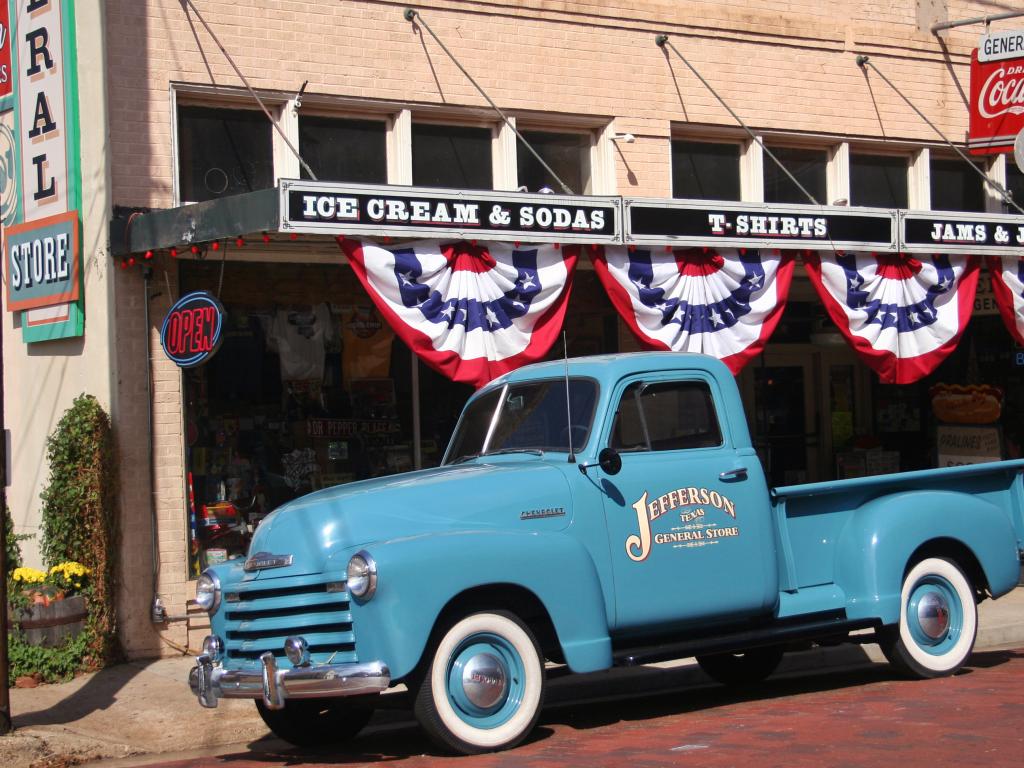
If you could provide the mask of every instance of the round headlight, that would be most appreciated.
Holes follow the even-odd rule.
[[[347,569],[347,582],[350,593],[361,600],[368,600],[373,596],[377,585],[377,569],[375,561],[366,551],[360,551],[350,559]]]
[[[198,579],[196,589],[196,602],[198,606],[212,615],[219,607],[221,591],[221,586],[219,580],[216,575],[212,570],[205,570]]]

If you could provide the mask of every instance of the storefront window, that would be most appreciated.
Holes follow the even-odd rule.
[[[180,196],[181,202],[200,202],[274,186],[274,177],[271,126],[264,113],[255,111],[222,109],[193,106],[181,106],[178,113],[179,169]]]
[[[383,184],[387,182],[387,166],[385,125],[382,121],[342,119],[317,116],[301,116],[299,120],[299,150],[303,158],[311,167],[319,180],[361,183],[376,183]],[[302,178],[309,178],[308,172],[302,167]]]
[[[827,152],[822,150],[786,147],[769,147],[770,151],[810,194],[818,203],[826,203],[826,180]],[[812,202],[766,152],[764,158],[764,201],[771,203],[811,204]]]
[[[889,208],[908,208],[908,158],[899,156],[851,154],[849,162],[850,170],[850,205]]]
[[[985,212],[984,182],[977,172],[961,159],[949,160],[932,158],[930,167],[931,187],[931,207],[935,210],[948,210],[978,212]]]
[[[672,166],[673,198],[724,200],[738,201],[741,197],[739,164],[740,146],[736,144],[684,141],[672,141]]]
[[[412,150],[413,184],[419,186],[443,187],[473,189],[493,189],[493,178],[491,140],[491,130],[480,128],[427,124],[412,124]]]
[[[590,139],[588,135],[571,133],[554,133],[534,131],[522,131],[523,137],[567,186],[576,194],[585,194],[589,186],[590,166]],[[520,141],[517,145],[517,172],[518,186],[526,186],[526,191],[535,192],[547,187],[556,192],[562,193],[560,185]]]

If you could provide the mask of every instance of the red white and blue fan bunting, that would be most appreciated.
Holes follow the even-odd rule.
[[[812,281],[832,320],[865,362],[878,373],[882,382],[902,384],[916,381],[930,373],[953,351],[970,318],[977,285],[979,260],[976,256],[945,255],[917,258],[901,254],[820,253],[806,255],[805,263]]]
[[[338,237],[338,241],[371,298],[399,336],[424,362],[451,379],[479,387],[501,374],[542,358],[558,336],[567,306],[579,247],[548,245],[515,246],[498,242],[483,244],[429,240],[388,247]]]
[[[1024,345],[1024,259],[1002,259],[998,257],[989,257],[987,261],[997,306],[1007,328],[1018,344]]]
[[[705,353],[720,359],[735,373],[750,359],[759,353],[780,319],[787,297],[794,264],[793,257],[776,250],[747,250],[692,248],[672,250],[643,248],[610,247],[595,250],[594,261],[596,271],[617,310],[644,347],[651,349]]]

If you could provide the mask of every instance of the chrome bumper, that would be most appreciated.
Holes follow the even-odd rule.
[[[390,671],[383,662],[329,664],[278,669],[275,657],[267,651],[260,659],[260,670],[228,670],[215,665],[209,655],[201,654],[196,659],[196,665],[190,670],[189,685],[201,705],[208,708],[216,708],[220,698],[244,698],[261,699],[268,709],[282,709],[287,699],[324,698],[379,693],[390,686]]]

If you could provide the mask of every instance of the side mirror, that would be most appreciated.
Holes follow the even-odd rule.
[[[622,469],[622,460],[620,454],[614,449],[610,447],[606,447],[599,452],[599,465],[604,472],[609,475],[615,475]]]
[[[607,475],[615,475],[621,470],[622,464],[621,457],[617,451],[609,446],[600,451],[597,464]],[[582,474],[586,475],[589,467],[595,466],[595,464],[581,464],[577,465]]]

